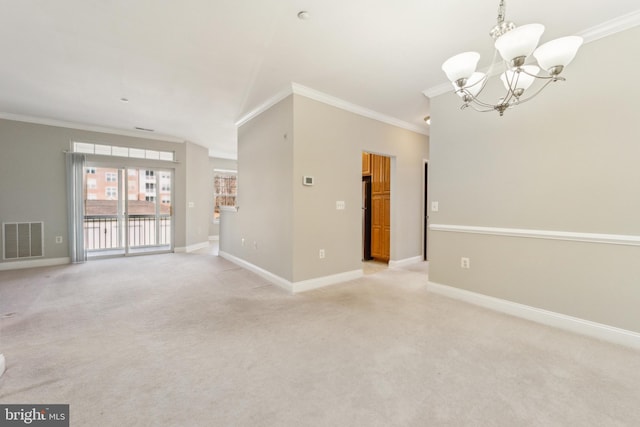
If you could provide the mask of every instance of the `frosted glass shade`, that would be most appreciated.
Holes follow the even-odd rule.
[[[511,70],[507,70],[506,72],[502,73],[500,77],[506,89],[515,91],[517,89],[527,90],[533,83],[535,79],[533,76],[537,75],[540,70],[539,66],[530,65],[526,65],[521,67],[527,74],[523,72],[519,73]],[[510,88],[509,82],[512,86]]]
[[[565,67],[567,65],[573,60],[579,48],[583,42],[583,38],[576,36],[568,36],[549,41],[537,48],[533,54],[542,69],[547,70],[557,66]]]
[[[468,79],[466,84],[463,88],[470,94],[474,97],[479,93],[483,85],[482,81],[486,76],[486,74],[479,72],[474,72]],[[465,93],[458,89],[460,89],[454,82],[452,84],[457,93],[460,97],[464,97]]]
[[[467,79],[475,72],[480,56],[478,52],[465,52],[454,56],[445,61],[442,66],[442,70],[444,71],[451,82],[454,82],[460,79]]]
[[[527,57],[534,51],[545,28],[543,24],[528,24],[516,28],[500,36],[495,42],[495,47],[500,53],[504,60],[509,61],[522,56]]]

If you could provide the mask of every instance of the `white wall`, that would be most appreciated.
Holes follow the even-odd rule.
[[[430,163],[430,198],[439,202],[439,212],[430,213],[432,224],[529,229],[535,230],[640,236],[640,124],[637,105],[640,89],[634,84],[640,60],[638,53],[639,27],[584,45],[575,60],[564,72],[567,81],[553,84],[535,99],[506,112],[504,116],[459,109],[460,99],[451,92],[431,99],[432,117]],[[430,280],[439,283],[634,331],[640,331],[640,261],[640,247],[590,243],[433,231],[431,235],[430,260]],[[462,271],[459,260],[461,256],[471,257],[471,269]]]

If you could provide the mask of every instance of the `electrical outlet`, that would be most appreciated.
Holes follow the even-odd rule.
[[[339,210],[344,210],[345,208],[345,201],[336,201],[336,209]]]
[[[59,244],[63,243],[63,237],[61,236],[57,236],[55,237],[55,241],[58,245]]]
[[[320,259],[324,259],[325,257],[325,251],[324,249],[320,249],[319,252],[319,257]]]
[[[437,201],[432,201],[431,204],[431,211],[434,212],[438,212],[439,208],[439,202]]]
[[[469,269],[470,267],[470,259],[467,257],[462,257],[460,262],[461,268],[465,269]]]

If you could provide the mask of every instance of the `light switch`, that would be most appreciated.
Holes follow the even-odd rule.
[[[345,201],[336,201],[336,209],[339,210],[344,210],[345,208]]]
[[[193,202],[189,202],[188,205],[189,208],[193,208],[195,205],[195,203]]]
[[[431,206],[431,211],[434,212],[438,212],[439,208],[439,202],[437,201],[432,201]]]

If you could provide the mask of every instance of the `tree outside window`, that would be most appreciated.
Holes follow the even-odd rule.
[[[237,189],[237,173],[234,171],[216,171],[214,177],[214,221],[218,223],[220,215],[220,206],[230,206],[232,207],[236,205]]]

